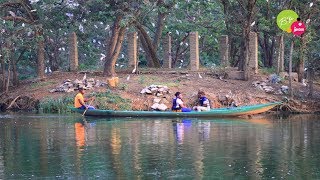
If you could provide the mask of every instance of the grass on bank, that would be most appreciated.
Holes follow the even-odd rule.
[[[96,98],[95,99],[92,103],[92,105],[99,109],[121,110],[130,110],[132,109],[131,100],[122,98],[119,94],[114,93],[109,90],[105,92],[95,93],[91,93],[86,96],[90,97],[94,96]],[[47,98],[40,102],[39,108],[42,112],[47,113],[67,113],[71,112],[69,108],[74,106],[74,96],[69,95],[59,98],[55,99],[51,98]],[[89,103],[88,101],[87,104]]]

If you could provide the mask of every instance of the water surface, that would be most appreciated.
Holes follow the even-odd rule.
[[[320,179],[320,116],[305,115],[301,116],[257,118],[249,119],[162,119],[149,118],[85,119],[79,116],[35,115],[2,115],[0,117],[0,179],[51,178],[59,179],[78,178],[95,179],[99,178],[116,179],[251,179]]]

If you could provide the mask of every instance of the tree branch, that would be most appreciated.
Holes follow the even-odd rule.
[[[10,16],[6,16],[1,18],[4,20],[13,21],[19,21],[24,22],[28,24],[33,24],[34,22],[22,17],[16,16],[17,17]]]

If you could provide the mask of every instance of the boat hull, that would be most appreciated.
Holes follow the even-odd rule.
[[[197,112],[197,111],[187,112],[183,112],[161,111],[123,111],[105,110],[101,110],[97,109],[93,110],[88,110],[85,112],[85,116],[111,117],[234,117],[248,115],[253,115],[262,113],[267,111],[271,109],[276,106],[281,104],[281,102],[275,102],[271,103],[261,104],[255,105],[245,106],[226,108],[219,108],[208,111]],[[71,108],[72,111],[82,114],[84,113],[84,110],[79,109],[75,108]]]

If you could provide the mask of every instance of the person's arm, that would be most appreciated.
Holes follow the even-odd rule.
[[[94,97],[89,97],[91,98],[86,98],[85,97],[84,102],[88,102],[94,99]]]
[[[209,101],[210,100],[206,99],[205,100],[203,103],[203,105],[204,107],[208,107],[209,105]]]
[[[186,108],[186,106],[184,105],[182,100],[181,99],[177,99],[177,102],[176,100],[177,104],[179,104],[181,108]]]
[[[84,106],[86,106],[84,102],[80,99],[78,99],[79,103]]]

